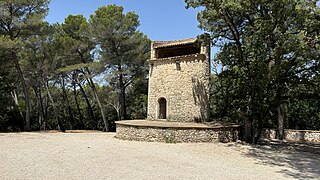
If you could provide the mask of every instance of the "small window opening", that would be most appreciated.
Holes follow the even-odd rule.
[[[182,71],[181,70],[180,60],[176,60],[176,68],[178,71]]]
[[[167,103],[165,98],[160,98],[158,102],[159,102],[159,110],[158,119],[166,119],[166,112],[167,106],[166,108],[167,104],[166,106]]]

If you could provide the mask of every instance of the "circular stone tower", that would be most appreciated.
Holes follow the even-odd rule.
[[[153,41],[151,45],[151,58],[149,62],[148,110],[147,118],[150,120],[160,120],[186,122],[201,122],[206,121],[209,117],[210,110],[209,101],[209,88],[210,66],[210,46],[207,44],[199,43],[196,38],[191,38],[187,39],[170,41]]]

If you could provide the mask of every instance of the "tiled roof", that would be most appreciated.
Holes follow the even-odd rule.
[[[183,45],[192,44],[196,42],[197,38],[188,38],[186,39],[179,40],[165,41],[155,41],[151,42],[153,43],[153,48],[158,48],[169,47]]]

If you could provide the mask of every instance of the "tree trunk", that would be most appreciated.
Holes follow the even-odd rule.
[[[81,112],[80,106],[78,100],[78,95],[76,89],[76,85],[77,84],[73,83],[73,87],[74,97],[77,109],[79,115],[79,119],[80,123],[79,121],[79,127],[77,128],[84,129],[83,116]]]
[[[69,125],[73,126],[74,122],[75,122],[74,117],[73,111],[71,107],[70,102],[68,98],[67,91],[66,92],[64,77],[62,77],[62,87],[63,95],[63,99],[67,107],[69,116]],[[72,129],[72,127],[69,128]]]
[[[93,110],[93,109],[90,102],[88,97],[82,86],[80,82],[77,83],[83,96],[85,99],[87,106],[88,112],[90,116],[92,121],[95,121],[95,116]]]
[[[105,128],[104,127],[105,131],[109,132],[110,130],[110,126],[107,120],[106,119],[105,115],[101,102],[99,98],[94,84],[92,78],[90,69],[87,67],[85,68],[89,77],[86,77],[86,79],[90,86],[93,92],[93,94],[99,107],[100,111],[104,124]],[[83,55],[79,50],[78,52],[80,56],[80,58],[83,63],[88,63],[84,60]]]
[[[100,109],[100,114],[101,112],[102,117],[105,127],[105,131],[108,132],[110,131],[109,123],[107,122],[103,108],[99,98],[96,90],[95,87],[93,89],[95,97],[96,97],[97,102]]]
[[[48,114],[49,100],[50,102],[48,93],[47,91],[45,97],[45,101],[44,116],[47,121],[48,119]],[[47,128],[52,129],[50,125],[49,126],[49,127]],[[46,126],[48,125],[47,123]]]
[[[24,118],[23,114],[19,105],[18,98],[15,90],[14,89],[11,93],[12,98],[13,98],[16,105],[19,111],[19,113],[22,119],[24,119]]]
[[[91,72],[87,66],[86,69],[86,70],[89,77],[86,77],[86,79],[90,86],[93,92],[93,94],[99,107],[100,111],[104,124],[105,128],[103,129],[107,132],[111,131],[110,130],[110,125],[105,116],[105,114],[99,97],[97,93],[96,88],[91,76]]]
[[[243,137],[246,142],[251,143],[253,142],[253,121],[248,114],[243,111],[244,110],[240,110],[238,111],[240,116],[244,119],[244,128]]]
[[[111,103],[109,103],[115,110],[117,114],[118,120],[122,120],[120,118],[120,108],[119,104],[118,105]],[[119,103],[120,102],[118,101],[115,103]]]
[[[91,77],[91,75],[89,69],[87,69],[88,73],[90,77],[86,79],[88,80],[86,81],[88,81],[93,92],[93,94],[96,100],[99,107],[102,118],[105,126],[104,130],[107,132],[111,131],[110,130],[110,126],[107,120],[106,119],[104,111],[101,103],[97,93],[96,88]]]
[[[27,86],[22,70],[18,61],[17,56],[15,52],[12,52],[12,56],[15,64],[15,67],[18,73],[18,75],[20,79],[23,89],[25,100],[25,112],[26,110],[25,119],[25,123],[24,130],[26,131],[30,131],[30,100],[29,91],[27,87]]]
[[[120,92],[119,96],[120,110],[120,119],[122,120],[127,119],[126,112],[126,106],[125,91],[125,86],[123,82],[123,76],[120,72],[119,79],[119,88]]]
[[[32,86],[33,89],[35,94],[36,100],[37,113],[39,128],[40,131],[43,123],[43,121],[42,114],[40,104],[40,99],[39,94],[40,94],[42,93],[38,91],[38,86]]]
[[[44,130],[46,130],[46,121],[47,121],[45,116],[44,113],[45,115],[43,104],[43,99],[41,93],[41,87],[40,90],[39,96],[40,104],[40,109],[43,120],[41,129]]]
[[[253,133],[252,120],[248,118],[245,118],[244,124],[245,122],[244,137],[245,141],[249,143],[252,143],[253,139]]]
[[[282,140],[284,139],[284,128],[285,112],[285,107],[286,109],[285,105],[286,107],[285,103],[279,103],[281,104],[277,107],[278,117],[278,126],[277,139]]]
[[[55,105],[54,101],[49,90],[47,82],[44,83],[46,88],[49,99],[51,101],[53,108],[56,120],[57,120],[59,128],[62,132],[65,132],[65,130],[64,126],[61,121],[59,117],[58,119],[58,114],[57,114],[58,112]]]

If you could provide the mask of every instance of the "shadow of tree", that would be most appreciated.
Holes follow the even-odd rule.
[[[194,122],[202,122],[206,121],[209,117],[209,96],[208,91],[206,86],[203,82],[199,81],[199,79],[192,77],[193,93],[194,102],[195,104],[200,106],[200,117],[194,117]]]
[[[282,173],[290,177],[297,179],[320,179],[320,144],[293,143],[286,143],[280,142],[274,141],[276,142],[266,142],[261,145],[254,145],[250,146],[249,151],[243,153],[244,156],[256,159],[257,160],[257,164],[261,164],[279,168],[278,173]],[[233,145],[227,145],[230,146],[235,146]]]

